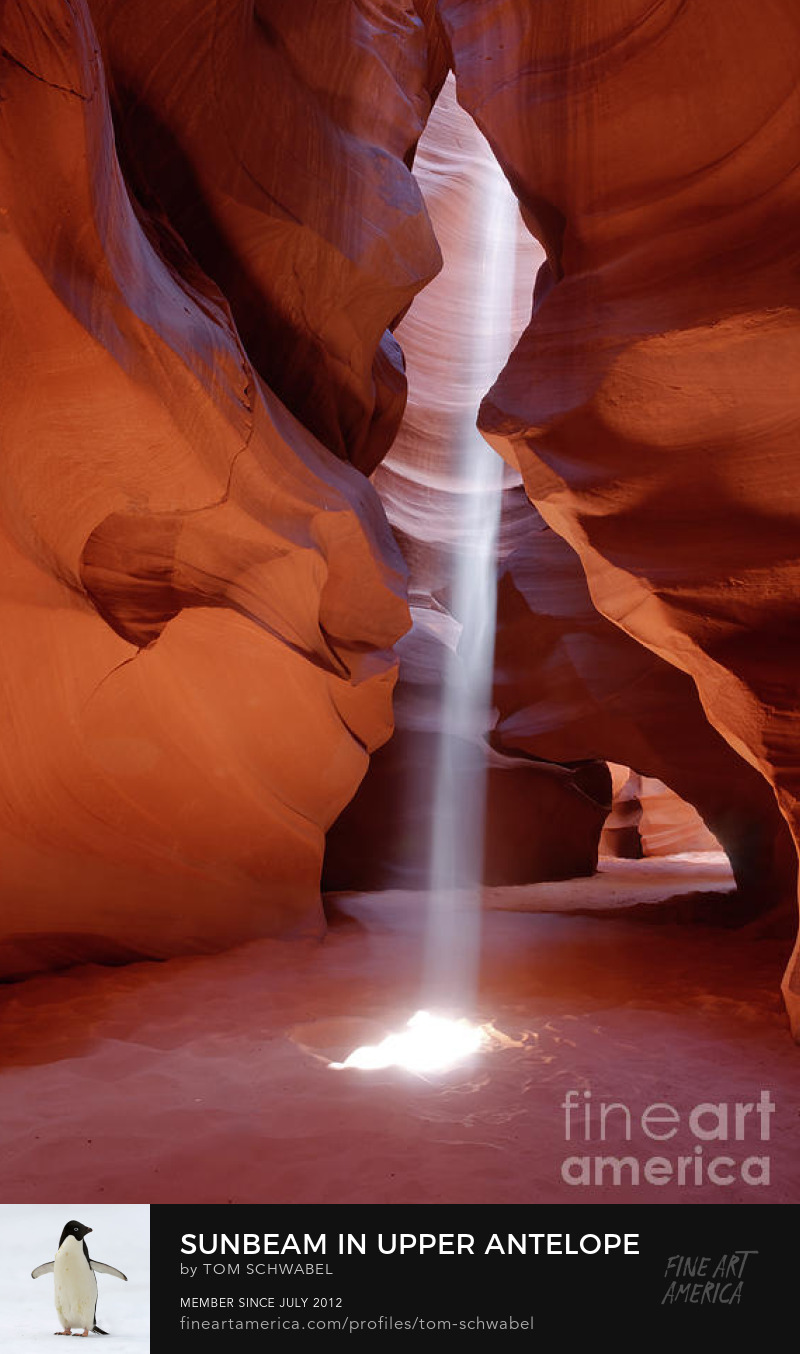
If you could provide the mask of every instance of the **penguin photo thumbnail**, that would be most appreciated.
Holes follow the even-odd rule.
[[[127,1282],[126,1275],[110,1265],[91,1259],[84,1238],[93,1229],[75,1220],[70,1220],[63,1228],[54,1260],[44,1263],[31,1271],[34,1279],[50,1272],[54,1273],[54,1289],[55,1307],[63,1329],[57,1335],[71,1335],[74,1329],[82,1328],[82,1337],[88,1337],[89,1331],[103,1335],[108,1333],[96,1325],[97,1286],[96,1273],[109,1274]]]

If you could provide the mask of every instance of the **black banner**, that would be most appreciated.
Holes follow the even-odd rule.
[[[790,1257],[776,1206],[577,1206],[279,1207],[231,1206],[155,1206],[151,1213],[153,1352],[250,1348],[277,1336],[305,1341],[357,1336],[482,1335],[485,1339],[534,1338],[558,1322],[571,1350],[581,1338],[652,1332],[725,1341],[776,1326],[789,1310]]]

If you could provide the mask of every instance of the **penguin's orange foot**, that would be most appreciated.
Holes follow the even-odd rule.
[[[86,1329],[84,1329],[82,1333],[81,1338],[87,1338],[89,1333],[89,1331],[87,1327]]]
[[[59,1331],[53,1334],[60,1335],[64,1335],[68,1336],[71,1335],[71,1328],[63,1329]]]

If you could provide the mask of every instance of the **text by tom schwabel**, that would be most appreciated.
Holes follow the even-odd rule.
[[[566,1233],[544,1232],[496,1233],[480,1238],[471,1233],[441,1232],[360,1233],[338,1232],[329,1237],[327,1233],[213,1233],[185,1233],[181,1239],[181,1256],[198,1256],[197,1264],[181,1264],[181,1273],[193,1279],[200,1271],[206,1275],[319,1272],[320,1259],[310,1265],[301,1262],[300,1257],[354,1256],[371,1254],[396,1256],[417,1255],[464,1256],[485,1255],[582,1256],[615,1254],[629,1256],[639,1256],[639,1233]],[[243,1265],[220,1258],[230,1256],[284,1257],[284,1264],[272,1270],[254,1260]],[[219,1257],[214,1260],[201,1260],[203,1256]]]

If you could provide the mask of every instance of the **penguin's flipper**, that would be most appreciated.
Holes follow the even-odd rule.
[[[122,1272],[115,1268],[102,1262],[91,1260],[90,1265],[93,1271],[106,1274],[117,1277],[122,1280],[127,1281],[127,1277]]]
[[[101,1328],[95,1324],[92,1329],[93,1333],[95,1333],[104,1335],[109,1334]]]
[[[54,1261],[50,1261],[35,1268],[32,1272],[31,1277],[35,1279],[44,1275],[45,1274],[54,1272]]]

